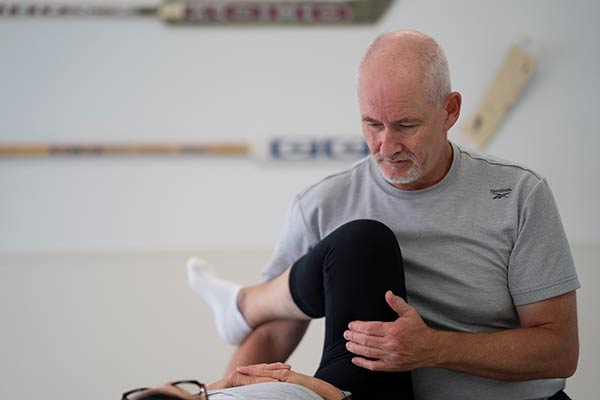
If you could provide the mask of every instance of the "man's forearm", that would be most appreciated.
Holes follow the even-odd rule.
[[[236,367],[241,366],[263,363],[270,363],[287,360],[302,338],[308,326],[309,321],[292,320],[278,320],[261,325],[254,330],[240,346],[232,358],[227,368],[227,373],[233,371]]]
[[[438,350],[437,357],[440,367],[501,380],[528,380],[548,378],[564,378],[572,375],[576,369],[579,351],[576,298],[575,291],[533,304],[517,306],[517,311],[522,324],[521,328],[492,333],[466,333],[434,332],[434,343]]]
[[[437,354],[434,366],[486,377],[498,380],[513,381],[530,380],[546,378],[563,378],[573,375],[577,364],[578,350],[578,343],[565,343],[560,336],[551,330],[541,327],[522,328],[493,333],[469,333],[439,332],[435,333]]]
[[[508,329],[491,333],[471,333],[439,331],[429,328],[414,308],[406,303],[403,299],[388,292],[385,299],[399,317],[393,322],[367,321],[354,321],[349,324],[349,329],[344,333],[347,349],[358,356],[351,361],[360,367],[381,371],[406,371],[427,367],[438,367],[495,379],[512,381],[567,377],[574,373],[577,363],[579,350],[578,337],[576,296],[574,291],[539,302],[516,306],[522,328]]]

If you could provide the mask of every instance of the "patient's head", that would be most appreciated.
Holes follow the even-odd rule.
[[[208,400],[207,391],[205,385],[194,380],[187,380],[185,381],[178,381],[168,383],[161,387],[155,388],[141,388],[128,391],[123,394],[122,400]]]

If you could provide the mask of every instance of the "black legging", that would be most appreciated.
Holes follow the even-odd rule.
[[[375,372],[353,365],[351,359],[356,356],[345,349],[346,341],[343,336],[349,322],[356,320],[371,321],[393,321],[399,317],[385,301],[384,294],[389,289],[406,300],[406,295],[402,256],[394,233],[382,223],[371,220],[356,220],[341,226],[322,240],[292,266],[289,281],[291,294],[296,304],[304,313],[313,318],[325,317],[325,337],[321,362],[315,376],[332,384],[341,389],[351,391],[355,400],[378,399],[413,399],[412,385],[410,372]]]

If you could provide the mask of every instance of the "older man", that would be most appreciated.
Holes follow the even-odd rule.
[[[395,322],[353,321],[345,334],[348,349],[357,355],[353,362],[363,368],[385,371],[412,371],[416,399],[533,399],[562,398],[566,378],[574,373],[578,357],[578,336],[575,290],[580,286],[557,209],[546,180],[526,167],[473,153],[448,142],[447,133],[460,116],[461,94],[451,91],[447,60],[435,40],[414,30],[383,34],[369,47],[359,67],[358,92],[364,135],[372,155],[345,171],[328,177],[298,195],[290,209],[282,235],[263,279],[273,279],[322,238],[347,221],[362,218],[376,219],[388,225],[395,233],[403,253],[409,305],[400,300],[389,303],[399,316]],[[231,362],[231,366],[286,359],[304,334],[306,322],[279,321],[259,327],[245,340]]]

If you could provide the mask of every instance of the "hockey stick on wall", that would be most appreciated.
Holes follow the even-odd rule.
[[[270,161],[343,161],[356,160],[370,153],[361,136],[346,137],[315,138],[297,137],[274,138],[250,144],[244,143],[179,143],[163,144],[159,143],[151,144],[88,144],[44,143],[40,144],[26,143],[0,143],[0,157],[20,158],[25,157],[54,156],[97,156],[110,155],[114,156],[153,155],[179,155],[238,156]]]
[[[507,53],[495,77],[473,115],[463,129],[463,135],[478,149],[483,148],[492,138],[496,133],[523,91],[533,73],[541,51],[527,40],[520,44],[512,46]]]
[[[383,14],[393,0],[366,0],[288,1],[214,0],[210,1],[196,0],[164,0],[155,6],[105,6],[44,4],[0,3],[0,17],[157,17],[165,22],[177,24],[219,25],[224,24],[363,24],[376,22]]]

